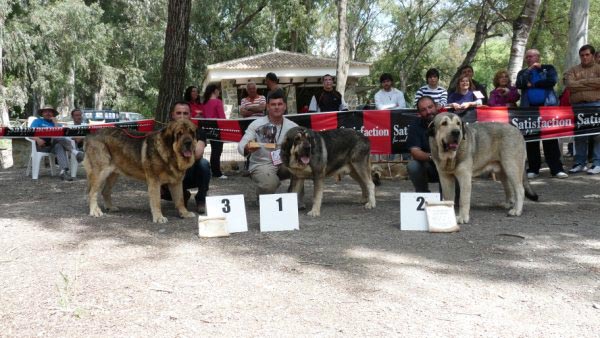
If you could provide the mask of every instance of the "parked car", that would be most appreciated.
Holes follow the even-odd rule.
[[[119,119],[121,122],[124,121],[133,121],[142,120],[146,118],[142,115],[143,114],[133,112],[120,112],[119,115]]]
[[[83,123],[102,122],[119,122],[119,112],[110,109],[104,110],[82,109],[83,117]]]

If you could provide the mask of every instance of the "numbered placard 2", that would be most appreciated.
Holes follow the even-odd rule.
[[[440,201],[440,193],[400,193],[400,230],[428,231],[428,224],[425,210],[426,202],[429,201]]]
[[[244,195],[226,195],[224,196],[210,196],[206,198],[207,216],[213,217],[224,216],[227,218],[229,233],[240,232],[244,232],[248,231],[247,219],[244,200]]]
[[[298,204],[296,193],[285,193],[283,194],[268,194],[259,196],[260,210],[260,228],[261,232],[272,231],[280,231],[299,230]]]

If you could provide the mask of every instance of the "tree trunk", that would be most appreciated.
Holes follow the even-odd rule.
[[[569,36],[565,68],[567,69],[580,63],[579,58],[579,48],[587,43],[588,20],[589,16],[589,0],[572,0],[569,15]]]
[[[3,68],[3,43],[4,23],[4,19],[0,19],[0,126],[8,126],[9,122],[8,109],[6,101],[6,88],[4,87]]]
[[[511,49],[511,53],[508,65],[508,71],[511,83],[515,83],[516,77],[519,70],[520,70],[523,63],[523,59],[526,45],[541,3],[541,0],[526,0],[520,14],[513,23],[513,33]]]
[[[155,119],[160,122],[166,122],[169,118],[169,110],[172,104],[182,98],[184,88],[186,59],[190,20],[191,4],[191,0],[169,0],[167,26],[165,36],[164,54],[161,72],[161,76],[157,107],[155,113]]]
[[[347,25],[347,0],[338,0],[338,52],[337,59],[336,82],[336,89],[340,94],[344,95],[347,79],[349,68],[348,32]]]
[[[73,63],[69,69],[68,89],[66,100],[66,104],[69,112],[74,108],[75,94],[74,95],[75,87],[75,65],[74,67]]]

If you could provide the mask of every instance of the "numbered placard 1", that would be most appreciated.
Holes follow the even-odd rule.
[[[428,224],[425,210],[426,202],[429,201],[440,201],[440,193],[400,193],[400,229],[403,230],[424,231],[428,231]]]
[[[244,195],[227,195],[223,196],[210,196],[206,198],[207,216],[213,217],[224,216],[227,218],[229,233],[240,232],[244,232],[248,231],[247,220],[244,199]]]
[[[283,194],[267,194],[259,196],[260,210],[260,228],[261,232],[272,231],[280,231],[299,230],[298,204],[296,193],[285,193]]]

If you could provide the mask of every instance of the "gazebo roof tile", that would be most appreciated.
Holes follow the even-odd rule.
[[[316,56],[305,54],[277,50],[247,57],[231,60],[207,66],[209,70],[218,69],[249,69],[273,69],[296,68],[336,68],[336,59]],[[366,66],[370,66],[370,63],[351,61],[349,65],[355,67]]]

